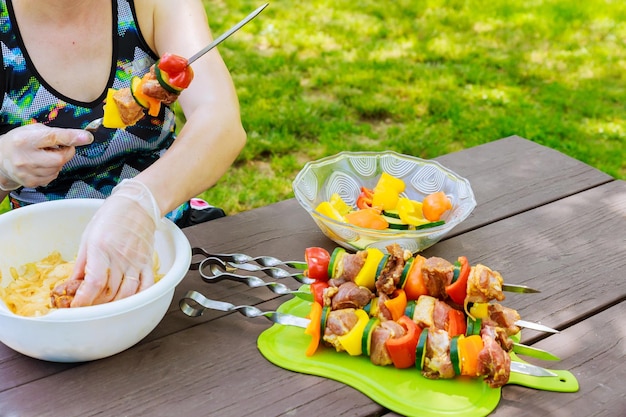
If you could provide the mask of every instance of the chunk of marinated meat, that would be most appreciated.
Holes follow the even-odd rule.
[[[489,318],[482,321],[487,324],[491,324],[499,328],[502,328],[506,334],[507,337],[518,333],[521,329],[514,324],[521,318],[518,312],[514,309],[503,306],[498,303],[488,304],[488,312]]]
[[[510,364],[511,360],[509,354],[505,352],[496,340],[496,330],[491,326],[484,326],[481,330],[481,336],[484,346],[478,356],[478,374],[485,376],[484,380],[493,388],[501,387],[508,382],[510,374]]]
[[[386,294],[383,293],[379,295],[377,302],[378,312],[377,316],[380,320],[384,321],[387,320],[392,320],[393,318],[391,311],[387,308],[386,303],[386,301],[390,299],[390,297]]]
[[[433,321],[435,306],[438,300],[433,297],[425,295],[421,295],[418,299],[416,303],[414,313],[412,318],[414,322],[423,328],[427,328],[434,327],[434,319]]]
[[[397,287],[403,271],[406,262],[405,255],[405,251],[397,244],[393,244],[386,247],[389,255],[387,262],[376,281],[376,289],[378,293],[391,294]]]
[[[455,374],[453,366],[450,357],[450,338],[446,331],[434,328],[429,328],[425,351],[424,363],[422,367],[422,373],[426,378],[435,379],[443,379],[454,378]]]
[[[346,253],[342,258],[341,269],[339,277],[344,279],[347,281],[353,281],[361,270],[364,265],[367,258],[367,251],[359,251],[354,254]]]
[[[468,279],[466,302],[485,303],[494,299],[498,301],[504,300],[505,296],[502,291],[503,279],[499,273],[481,264],[477,264],[476,266],[471,267],[470,273]]]
[[[346,334],[354,327],[358,320],[358,317],[355,312],[355,309],[344,309],[340,310],[334,310],[329,312],[327,319],[323,337],[323,341],[334,347],[338,352],[346,350],[341,345],[338,339],[338,337]]]
[[[505,352],[511,352],[514,346],[513,340],[511,340],[507,334],[505,329],[501,327],[495,327],[496,338],[495,336],[495,338],[497,342]]]
[[[422,276],[429,295],[439,299],[443,299],[447,298],[447,294],[445,291],[446,286],[451,284],[454,273],[454,265],[442,258],[438,257],[429,257],[424,262],[422,269]]]
[[[126,125],[131,126],[144,117],[144,110],[135,100],[132,95],[130,88],[123,88],[115,91],[112,97],[118,109],[121,120]]]
[[[82,280],[66,280],[55,287],[51,292],[51,308],[70,308],[73,299],[78,289],[82,283]]]
[[[162,87],[158,81],[156,77],[154,65],[150,68],[150,72],[143,76],[144,83],[143,81],[142,92],[148,96],[160,100],[164,104],[168,105],[174,103],[178,98],[179,94],[169,92]]]
[[[383,366],[391,365],[393,363],[386,348],[385,343],[388,339],[398,338],[404,335],[407,331],[402,326],[394,321],[382,321],[380,326],[376,327],[372,333],[370,348],[370,360],[374,365]]]
[[[326,288],[325,288],[322,293],[323,302],[323,306],[327,306],[330,307],[332,302],[332,299],[337,292],[338,292],[339,288],[335,286],[330,286]]]
[[[336,294],[332,297],[331,304],[331,309],[334,310],[349,308],[361,309],[366,305],[374,298],[374,294],[366,287],[359,286],[352,282],[346,282],[338,287]]]
[[[434,327],[438,329],[445,330],[447,331],[449,326],[449,313],[452,308],[446,303],[440,300],[436,300],[433,315],[433,319]]]

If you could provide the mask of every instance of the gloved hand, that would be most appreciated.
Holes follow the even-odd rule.
[[[78,255],[71,280],[83,280],[70,306],[75,307],[99,304],[127,297],[150,286],[154,283],[153,257],[156,226],[162,217],[157,203],[147,186],[135,179],[126,179],[114,188],[111,196],[107,198],[88,225],[82,236]]]
[[[75,154],[75,146],[87,145],[93,141],[93,134],[81,129],[73,129],[53,128],[40,124],[32,124],[13,129],[0,137],[0,189],[4,191],[14,190],[21,186],[34,187],[47,185],[57,177],[61,169]]]

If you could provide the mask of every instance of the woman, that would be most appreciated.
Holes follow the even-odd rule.
[[[0,110],[0,201],[10,194],[12,208],[48,200],[79,197],[107,198],[84,233],[71,280],[82,280],[71,307],[102,303],[133,294],[153,284],[152,259],[156,224],[165,215],[180,224],[189,213],[189,199],[215,184],[236,158],[247,140],[240,119],[238,102],[231,77],[217,50],[213,50],[193,64],[194,78],[190,86],[180,94],[179,102],[187,121],[178,136],[174,137],[175,118],[172,110],[164,105],[158,117],[146,116],[135,125],[122,130],[100,128],[93,136],[83,129],[91,120],[101,117],[107,89],[128,87],[132,76],[143,76],[160,56],[166,53],[189,57],[212,41],[203,4],[198,0],[0,0],[0,36],[4,64],[0,82],[5,97]]]

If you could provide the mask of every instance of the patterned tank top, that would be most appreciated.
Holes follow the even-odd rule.
[[[101,128],[96,133],[92,144],[76,148],[76,154],[62,169],[57,179],[45,187],[29,188],[24,187],[10,193],[11,206],[15,208],[44,201],[71,198],[106,198],[117,183],[126,178],[132,178],[155,162],[169,147],[175,138],[175,113],[167,106],[162,106],[160,114],[156,117],[146,116],[136,124],[123,130]],[[0,74],[0,91],[4,94],[0,113],[0,135],[23,124],[40,123],[55,127],[83,128],[92,120],[102,117],[106,89],[94,102],[81,102],[65,96],[54,89],[41,77],[28,55],[17,24],[11,0],[0,0],[0,45],[2,49],[3,68]],[[112,0],[113,24],[113,63],[107,87],[118,89],[130,86],[132,76],[143,76],[158,57],[146,43],[138,27],[133,0]],[[174,221],[179,220],[189,208],[188,202],[166,216]]]

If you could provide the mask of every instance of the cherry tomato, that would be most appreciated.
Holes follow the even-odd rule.
[[[307,264],[307,268],[306,275],[310,278],[320,281],[328,281],[329,278],[328,273],[328,268],[330,261],[330,255],[328,251],[320,247],[311,247],[305,249],[305,260]]]
[[[169,80],[170,84],[176,87],[183,89],[188,87],[194,77],[194,73],[192,68],[188,66],[181,72],[173,74],[174,75],[170,74],[170,78]]]
[[[158,66],[161,70],[165,71],[169,74],[177,74],[185,70],[188,66],[188,62],[186,58],[176,55],[170,53],[166,53],[161,56],[158,62]]]
[[[442,190],[428,195],[425,197],[422,203],[422,211],[425,218],[431,222],[438,221],[444,213],[448,210],[452,208],[451,202]]]

